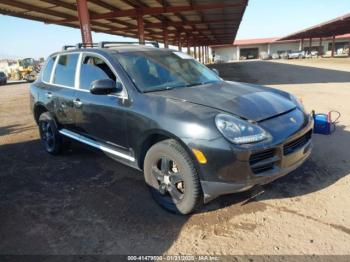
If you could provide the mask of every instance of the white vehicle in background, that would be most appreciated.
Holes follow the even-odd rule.
[[[268,52],[261,52],[260,55],[260,59],[263,60],[268,60],[272,59],[272,57],[269,53],[268,55]]]
[[[304,51],[293,51],[289,53],[288,54],[288,59],[301,59],[305,58],[306,54],[306,52]]]
[[[306,56],[306,52],[304,51],[292,51],[290,50],[281,55],[282,58],[285,59],[304,59]]]
[[[319,56],[319,52],[314,50],[310,52],[307,52],[305,56],[307,58],[314,58]]]
[[[275,60],[280,59],[281,58],[279,54],[277,53],[273,53],[272,55],[272,59]]]

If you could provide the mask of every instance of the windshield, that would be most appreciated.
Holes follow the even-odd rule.
[[[4,72],[0,72],[0,77],[5,77],[6,76]]]
[[[174,51],[156,50],[150,51],[137,51],[117,53],[116,54],[118,60],[130,77],[140,91],[145,92],[159,91],[164,90],[183,87],[187,87],[209,83],[220,82],[221,80],[215,73],[186,54]]]

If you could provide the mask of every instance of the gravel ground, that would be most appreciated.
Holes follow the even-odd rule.
[[[344,58],[342,70],[338,60],[271,62],[256,61],[216,65],[224,78],[267,85],[289,91],[300,97],[308,110],[315,109],[318,113],[338,109],[342,114],[337,130],[332,136],[314,135],[315,147],[311,159],[295,172],[257,191],[224,196],[207,205],[200,213],[185,217],[170,214],[158,207],[151,198],[139,172],[117,163],[98,152],[92,151],[80,145],[72,144],[72,149],[56,158],[45,153],[38,139],[38,132],[29,109],[27,84],[13,84],[0,87],[0,254],[195,254],[243,254],[258,255],[295,254],[299,255],[328,254],[350,254],[350,193],[350,159],[349,155],[350,141],[350,74],[346,68],[350,69],[350,60]]]

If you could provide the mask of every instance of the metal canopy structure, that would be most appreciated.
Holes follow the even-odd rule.
[[[46,23],[67,26],[81,29],[83,42],[87,44],[92,43],[91,31],[136,38],[142,43],[146,40],[162,42],[167,46],[171,45],[190,47],[203,47],[198,49],[199,53],[208,52],[206,46],[217,44],[225,44],[233,42],[249,0],[121,0],[117,1],[113,0],[0,0],[0,14],[14,16],[39,21]]]
[[[319,38],[320,42],[319,46],[323,45],[322,44],[322,39],[332,37],[333,40],[332,45],[332,52],[331,56],[334,57],[335,55],[335,44],[336,36],[343,35],[350,33],[350,13],[321,24],[312,27],[292,34],[281,38],[277,41],[294,40],[301,40],[301,47],[304,47],[304,39],[309,39],[309,45],[311,49],[312,43],[312,38]],[[349,52],[348,54],[350,58],[350,42],[349,45]]]
[[[312,38],[321,38],[331,37],[339,35],[343,35],[349,33],[350,33],[350,14],[345,15],[332,20],[312,27],[292,34],[287,36],[280,39],[281,41],[286,40],[307,39]]]

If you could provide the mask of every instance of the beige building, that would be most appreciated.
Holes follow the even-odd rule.
[[[302,40],[279,41],[279,38],[263,38],[261,39],[257,39],[237,40],[231,45],[212,46],[212,51],[215,56],[215,60],[224,62],[235,61],[245,59],[255,59],[260,58],[262,54],[268,54],[272,56],[274,54],[280,54],[287,51],[297,51],[301,50],[308,51],[310,50],[310,41]],[[332,38],[326,38],[321,41],[314,39],[311,43],[311,50],[318,51],[321,56],[331,56],[333,42]],[[347,35],[337,36],[335,40],[335,56],[348,56],[350,39],[350,34]]]

